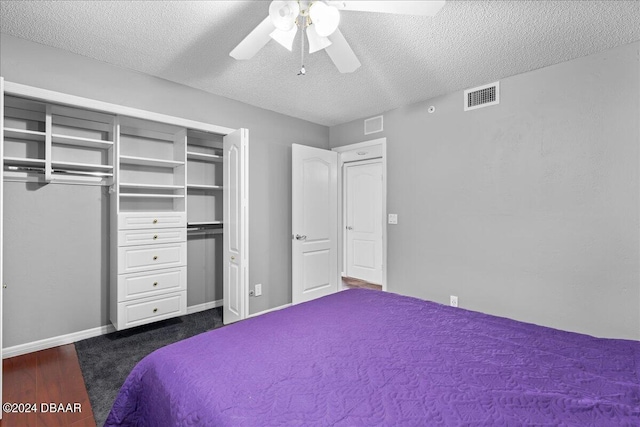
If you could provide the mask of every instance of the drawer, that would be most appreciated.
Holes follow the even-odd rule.
[[[174,244],[165,244],[138,246],[118,247],[118,274],[131,273],[159,269],[175,267],[186,266],[186,255],[187,251],[185,243]]]
[[[181,267],[180,268],[160,270],[155,270],[151,272],[134,273],[118,276],[118,302],[123,302],[138,298],[154,296],[171,292],[176,292],[186,290],[187,267]]]
[[[186,227],[186,216],[184,212],[128,212],[118,214],[118,229],[122,230],[127,229],[143,229],[166,228],[173,228]]]
[[[116,325],[118,330],[136,326],[161,320],[186,314],[186,291],[182,291],[153,298],[146,298],[118,304],[118,325]]]
[[[132,230],[124,230],[118,232],[118,246],[127,246],[152,244],[175,243],[186,242],[186,228],[168,228],[166,229]]]

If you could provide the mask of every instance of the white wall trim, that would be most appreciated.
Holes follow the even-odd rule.
[[[187,315],[207,310],[223,306],[223,300],[221,299],[204,303],[187,307]]]
[[[343,152],[352,151],[363,148],[378,145],[383,145],[383,147],[386,147],[386,137],[384,138],[380,138],[368,141],[332,148],[331,150],[339,153]]]
[[[259,316],[263,314],[264,314],[275,311],[290,307],[293,304],[289,303],[284,305],[269,309],[258,312],[253,314],[250,314],[246,317],[249,318]]]
[[[77,342],[77,341],[111,333],[116,331],[112,324],[76,332],[44,339],[32,342],[9,347],[2,349],[2,357],[3,359],[17,356],[68,344]],[[223,306],[223,300],[217,300],[209,302],[187,307],[187,314],[191,314]]]
[[[114,325],[106,325],[103,326],[49,338],[5,348],[3,349],[2,358],[4,359],[42,350],[72,343],[85,339],[107,334],[115,331]]]

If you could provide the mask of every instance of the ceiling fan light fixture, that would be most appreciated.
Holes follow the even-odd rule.
[[[274,26],[281,31],[288,31],[295,27],[295,22],[300,12],[298,1],[287,1],[273,0],[269,7],[269,15]]]
[[[318,35],[315,29],[315,25],[313,23],[307,27],[306,31],[307,37],[309,44],[309,52],[310,54],[326,48],[331,45],[331,41],[326,37],[322,37]]]
[[[327,37],[334,33],[338,27],[340,20],[340,13],[336,7],[327,5],[324,1],[317,1],[312,3],[309,10],[309,15],[313,24],[315,25],[315,32],[321,37]]]
[[[290,51],[292,51],[292,46],[298,29],[295,24],[290,30],[286,31],[281,30],[277,28],[271,33],[270,32],[270,37],[284,47]]]

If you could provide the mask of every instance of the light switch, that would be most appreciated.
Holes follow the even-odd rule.
[[[389,214],[388,217],[388,223],[391,224],[397,224],[398,222],[398,215],[396,214]]]

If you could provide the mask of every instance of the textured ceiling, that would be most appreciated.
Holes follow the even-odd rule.
[[[440,13],[432,18],[342,11],[340,29],[363,65],[353,74],[340,74],[323,50],[305,58],[306,76],[296,76],[301,63],[299,38],[290,53],[272,40],[250,61],[236,61],[227,54],[268,14],[269,1],[217,1],[2,1],[0,5],[0,30],[5,33],[176,82],[253,105],[329,126],[372,115],[404,105],[597,52],[640,39],[640,1],[448,1]]]

